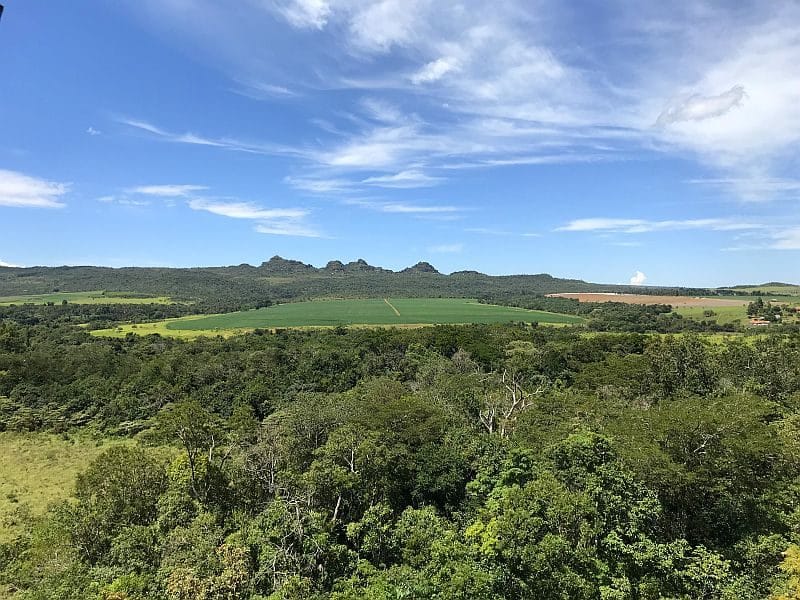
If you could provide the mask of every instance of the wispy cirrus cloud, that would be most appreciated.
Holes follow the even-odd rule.
[[[302,237],[319,238],[325,236],[317,230],[307,225],[293,221],[274,221],[260,223],[255,226],[255,231],[263,234]]]
[[[62,208],[66,206],[62,199],[69,189],[68,184],[49,181],[14,171],[0,169],[0,206],[20,208]]]
[[[795,2],[690,3],[679,6],[644,3],[634,12],[614,2],[593,13],[595,36],[586,37],[585,12],[568,10],[556,0],[531,3],[519,0],[490,4],[474,0],[452,5],[431,0],[277,0],[250,4],[236,11],[225,11],[209,0],[197,0],[189,20],[182,2],[143,1],[155,21],[201,41],[212,37],[219,42],[207,59],[253,89],[263,88],[266,99],[300,87],[315,99],[313,121],[326,124],[310,142],[292,147],[164,130],[145,122],[128,123],[162,139],[256,153],[294,156],[306,166],[335,169],[334,178],[349,179],[357,186],[366,179],[359,171],[379,171],[367,178],[387,178],[416,168],[435,178],[438,169],[515,167],[621,159],[634,155],[689,157],[722,177],[738,178],[744,172],[771,179],[790,173],[800,142],[800,69],[800,6]],[[350,109],[319,110],[345,90],[353,100]],[[748,200],[747,185],[725,189]],[[274,36],[282,43],[263,45],[264,36]],[[764,187],[759,198],[770,199],[771,190]]]
[[[662,231],[669,231],[695,229],[703,229],[715,231],[738,231],[764,229],[764,224],[745,222],[724,218],[687,219],[681,220],[663,220],[659,221],[638,219],[604,218],[586,218],[573,220],[555,230],[562,232],[590,232],[635,234]]]
[[[119,123],[140,131],[153,135],[156,139],[176,143],[211,147],[252,154],[273,155],[281,155],[303,157],[308,154],[301,149],[269,143],[253,143],[229,137],[214,137],[197,134],[191,132],[179,133],[169,131],[146,121],[122,117],[117,119]]]
[[[393,174],[369,177],[360,182],[363,184],[389,188],[410,188],[429,187],[437,185],[445,180],[446,178],[431,176],[417,169],[410,169]]]
[[[254,230],[259,233],[275,235],[306,237],[324,237],[318,230],[306,222],[305,218],[310,214],[309,210],[301,208],[266,208],[251,202],[229,201],[194,198],[186,203],[191,209],[229,218],[255,221]]]
[[[529,232],[515,232],[503,229],[482,227],[474,227],[470,228],[466,228],[464,231],[468,233],[472,233],[484,235],[488,235],[502,237],[526,237],[528,238],[541,237],[541,233]]]
[[[743,176],[723,178],[709,178],[688,180],[692,183],[722,192],[729,192],[748,202],[764,202],[776,199],[796,199],[800,194],[800,179],[770,177],[762,173],[755,172]]]
[[[295,27],[300,28],[322,29],[326,24],[331,11],[331,6],[327,0],[276,0],[270,6],[290,24]]]
[[[195,193],[207,190],[208,186],[185,184],[167,184],[163,185],[148,185],[138,186],[126,189],[126,193],[139,194],[150,196],[173,198],[186,197]]]
[[[394,202],[354,199],[346,199],[344,204],[357,206],[381,212],[388,213],[414,215],[453,215],[464,211],[466,209],[453,205],[442,205],[420,204],[401,202]]]
[[[777,231],[772,236],[773,240],[770,248],[778,250],[800,250],[800,227],[794,227]]]
[[[684,121],[698,121],[723,116],[735,107],[741,106],[746,95],[743,85],[735,85],[729,90],[716,96],[702,96],[698,94],[691,95],[687,98],[679,100],[669,106],[661,113],[656,121],[656,125],[663,127],[673,123]]]
[[[278,218],[301,218],[308,215],[308,211],[304,209],[296,209],[292,208],[288,209],[281,208],[277,209],[264,208],[249,202],[224,202],[211,200],[197,199],[193,199],[188,202],[188,206],[194,210],[205,211],[210,213],[235,219],[268,220]]]

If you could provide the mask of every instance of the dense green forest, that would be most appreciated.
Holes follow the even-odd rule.
[[[6,307],[0,315],[0,428],[9,431],[45,431],[130,441],[106,450],[78,477],[72,497],[40,517],[20,515],[23,526],[16,538],[0,546],[0,586],[21,599],[423,599],[797,599],[800,551],[800,336],[786,328],[751,336],[695,335],[660,307],[608,307],[582,327],[549,328],[514,324],[368,330],[287,331],[185,341],[158,337],[94,338],[80,325],[94,318],[122,319],[134,311],[181,311],[174,306],[66,306]],[[666,318],[676,335],[644,333]]]

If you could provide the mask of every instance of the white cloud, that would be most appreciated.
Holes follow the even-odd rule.
[[[424,18],[426,2],[419,0],[378,0],[370,3],[362,3],[351,14],[349,21],[349,29],[352,41],[359,49],[375,52],[386,52],[393,46],[397,44],[404,45],[414,38],[420,17]]]
[[[206,211],[213,214],[230,218],[256,221],[254,231],[264,234],[303,237],[323,237],[321,233],[305,222],[305,218],[309,214],[308,210],[300,208],[264,208],[250,202],[236,202],[199,199],[191,199],[187,203],[192,210]]]
[[[433,253],[459,253],[463,251],[464,247],[463,243],[455,243],[453,244],[444,244],[431,246],[427,250]]]
[[[193,199],[188,202],[188,206],[194,210],[205,211],[218,215],[236,219],[269,220],[279,218],[301,218],[308,215],[309,210],[293,208],[287,209],[266,209],[251,203],[245,202],[224,202],[201,199]]]
[[[389,188],[411,188],[428,187],[436,185],[444,181],[444,178],[431,176],[421,171],[414,169],[410,169],[391,175],[374,176],[362,180],[361,183],[369,185],[374,185]]]
[[[463,211],[464,209],[460,207],[452,205],[424,205],[401,202],[383,202],[367,200],[351,199],[346,199],[343,204],[351,205],[386,213],[420,215],[452,215]]]
[[[426,64],[424,67],[410,77],[411,82],[417,85],[427,83],[431,83],[437,81],[448,73],[457,69],[457,61],[451,58],[440,58]]]
[[[209,189],[205,186],[197,185],[181,185],[170,184],[166,185],[147,185],[130,188],[125,191],[132,193],[153,196],[174,198],[177,197],[185,197],[191,195],[195,192],[203,191]]]
[[[288,98],[297,96],[299,94],[285,86],[257,81],[237,81],[238,87],[232,88],[231,92],[256,100],[265,100],[279,98]]]
[[[322,29],[326,24],[331,11],[329,3],[325,0],[275,0],[274,5],[275,9],[293,26],[297,28],[301,28]]]
[[[637,270],[634,274],[630,279],[630,285],[639,286],[643,285],[647,279],[646,275],[642,272]]]
[[[800,5],[793,2],[757,4],[759,11],[750,6],[749,14],[736,15],[736,11],[711,10],[714,21],[690,28],[671,38],[683,48],[682,54],[689,58],[668,68],[668,72],[660,71],[661,85],[654,76],[647,85],[653,92],[666,81],[673,81],[675,86],[670,95],[686,90],[729,90],[719,96],[697,97],[686,101],[686,106],[677,109],[678,120],[666,113],[659,117],[670,125],[661,129],[660,139],[667,144],[665,151],[683,150],[693,153],[701,162],[735,178],[757,173],[759,179],[775,177],[792,170],[787,161],[796,156],[800,138],[800,104],[797,100],[797,91],[800,87],[800,30],[797,25],[800,19]],[[747,194],[747,188],[731,188],[734,192],[742,190]],[[651,104],[652,115],[658,110]],[[642,106],[649,104],[643,99]]]
[[[778,231],[773,234],[773,242],[770,247],[770,248],[778,250],[800,250],[800,227],[795,227]]]
[[[695,94],[670,105],[658,117],[656,124],[660,126],[665,126],[682,121],[699,121],[724,115],[735,107],[740,107],[746,95],[743,85],[735,85],[730,90],[715,96],[703,96]]]
[[[638,219],[598,218],[575,219],[563,226],[556,229],[556,231],[577,232],[599,232],[632,234],[659,231],[694,229],[705,229],[715,231],[729,231],[763,229],[764,225],[756,223],[739,222],[731,219],[715,218],[699,219],[654,221]]]
[[[347,179],[337,178],[322,178],[286,176],[283,181],[296,189],[314,193],[323,194],[346,191],[352,187],[353,183]]]
[[[760,202],[772,200],[777,198],[790,199],[797,198],[800,193],[800,180],[785,178],[777,178],[758,173],[751,173],[746,177],[710,178],[689,180],[690,183],[706,186],[724,192],[732,192],[738,197],[749,202]]]
[[[13,171],[0,169],[0,206],[11,207],[46,208],[61,208],[66,206],[61,200],[62,196],[66,194],[68,188],[68,184],[52,182],[37,178]]]
[[[361,105],[367,113],[370,118],[383,123],[396,124],[405,120],[405,117],[400,109],[396,106],[388,101],[369,96],[361,101]]]
[[[90,135],[91,136],[97,136],[102,134],[103,133],[99,130],[95,129],[95,128],[91,126],[87,128],[86,133]]]
[[[278,235],[302,237],[309,237],[316,238],[323,237],[321,233],[312,228],[296,222],[290,221],[272,221],[258,224],[254,229],[259,233],[273,235]]]
[[[464,210],[458,207],[446,205],[442,206],[420,205],[416,205],[404,203],[387,203],[379,205],[379,209],[383,212],[390,213],[417,214],[446,213],[455,213]]]
[[[587,34],[582,13],[568,10],[558,0],[442,3],[429,0],[261,0],[230,11],[200,0],[189,19],[184,1],[143,0],[158,22],[202,40],[216,40],[208,59],[219,64],[238,81],[267,81],[266,95],[296,88],[315,95],[326,114],[314,114],[318,123],[342,120],[341,132],[322,126],[324,135],[294,147],[163,130],[143,121],[128,124],[166,140],[261,154],[290,156],[313,166],[337,169],[332,178],[364,179],[356,170],[407,171],[419,167],[481,168],[599,160],[621,160],[646,153],[693,158],[722,177],[769,181],[793,172],[800,142],[800,68],[800,5],[794,1],[727,3],[643,3],[633,12],[620,3],[607,3],[595,14],[597,35]],[[751,184],[726,188],[742,199],[768,199],[776,191]],[[352,113],[342,116],[342,91],[370,95],[372,105],[353,98]],[[275,23],[276,12],[299,31]],[[278,43],[262,43],[269,33]],[[405,114],[396,105],[402,98]]]
[[[251,154],[278,155],[305,157],[309,156],[307,152],[298,148],[294,148],[266,143],[252,143],[232,138],[213,138],[195,134],[190,132],[182,133],[176,133],[165,130],[146,121],[126,118],[119,118],[119,122],[132,128],[147,132],[162,140],[177,143],[213,147]]]
[[[25,268],[21,265],[15,264],[7,262],[1,259],[0,260],[0,267],[17,268]]]

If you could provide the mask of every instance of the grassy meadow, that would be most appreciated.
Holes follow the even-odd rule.
[[[0,432],[0,531],[0,543],[8,541],[21,529],[25,513],[35,516],[43,514],[50,504],[65,499],[71,494],[77,474],[86,468],[93,459],[110,446],[109,442],[104,443],[72,436],[67,439],[53,434]]]
[[[44,304],[48,303],[59,304],[65,302],[79,304],[169,304],[173,301],[167,297],[140,297],[118,293],[107,292],[101,291],[73,292],[59,292],[47,294],[43,294],[8,296],[0,296],[0,306],[6,306],[14,304]]]

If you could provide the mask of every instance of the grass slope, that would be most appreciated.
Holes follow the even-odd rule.
[[[91,291],[87,292],[64,292],[43,294],[8,296],[0,296],[0,306],[6,306],[14,304],[23,304],[27,303],[40,304],[51,303],[60,304],[65,300],[69,303],[82,304],[169,304],[173,301],[167,297],[135,297],[122,295],[115,293],[106,293],[102,291]]]
[[[216,315],[193,319],[180,319],[169,322],[166,327],[170,330],[213,330],[315,326],[360,325],[402,325],[466,323],[489,323],[515,321],[550,323],[581,323],[581,319],[573,316],[511,307],[481,304],[474,300],[441,298],[404,298],[400,299],[365,299],[331,300],[280,304],[269,308]]]
[[[28,434],[0,432],[0,531],[0,543],[11,540],[20,527],[21,513],[28,512],[34,516],[42,514],[50,504],[66,498],[72,493],[76,475],[86,468],[91,461],[110,445],[91,440],[76,438],[65,439],[58,436],[44,433]]]

